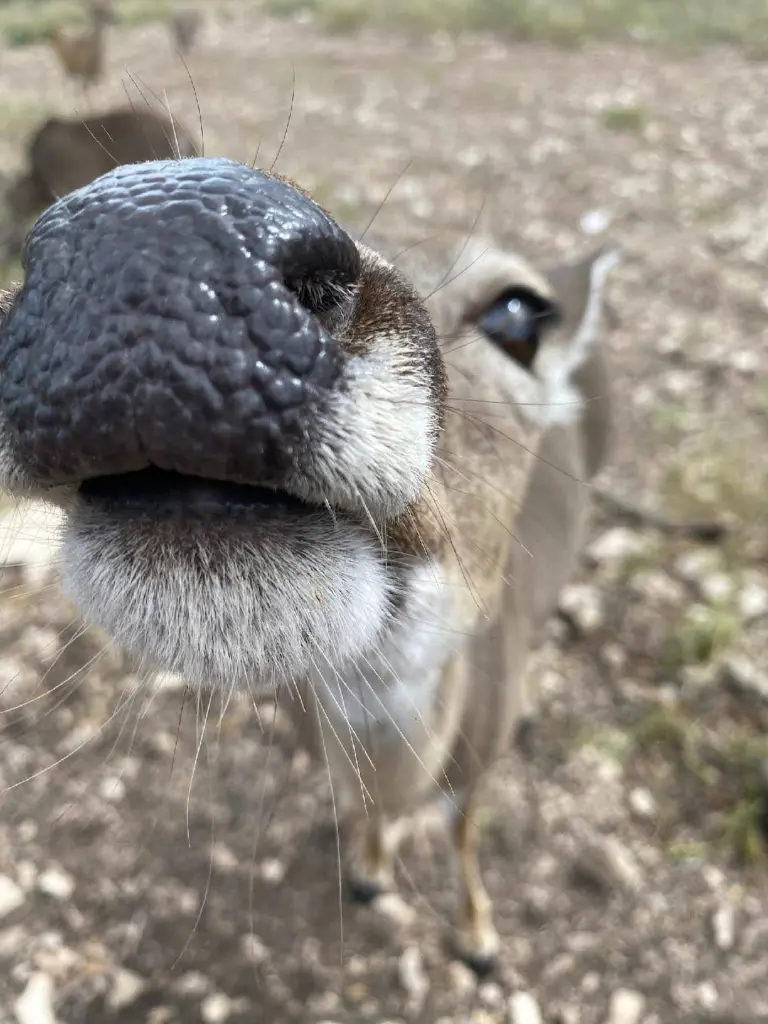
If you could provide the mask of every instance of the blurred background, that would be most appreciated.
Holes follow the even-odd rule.
[[[608,289],[620,439],[596,503],[592,541],[539,657],[543,692],[541,715],[489,782],[483,812],[483,863],[504,944],[499,971],[482,983],[448,957],[442,942],[454,892],[447,846],[441,835],[421,835],[404,850],[401,898],[370,909],[339,901],[335,832],[326,776],[293,751],[286,725],[268,720],[275,742],[263,741],[255,709],[233,701],[209,742],[199,747],[195,706],[171,680],[148,706],[136,697],[129,668],[58,596],[48,545],[56,526],[45,511],[22,521],[18,508],[3,505],[0,640],[0,1024],[383,1022],[502,1024],[749,1024],[768,1017],[768,181],[768,3],[760,0],[280,0],[224,2],[13,0],[0,3],[0,224],[4,283],[20,280],[19,244],[42,203],[106,169],[98,164],[125,126],[115,112],[162,119],[156,139],[277,169],[301,183],[350,230],[367,227],[407,246],[442,233],[448,241],[482,230],[543,264],[616,240],[626,254]],[[125,160],[138,156],[128,130]]]

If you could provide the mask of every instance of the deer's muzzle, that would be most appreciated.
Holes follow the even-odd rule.
[[[333,390],[341,386],[343,356],[322,325],[324,315],[349,299],[361,269],[355,244],[317,205],[287,183],[229,160],[200,158],[122,166],[58,202],[40,218],[28,238],[24,255],[25,281],[0,332],[0,402],[11,445],[29,474],[49,486],[153,468],[215,480],[279,487]]]

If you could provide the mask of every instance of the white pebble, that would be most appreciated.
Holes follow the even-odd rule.
[[[0,876],[0,918],[7,916],[18,908],[23,904],[25,899],[23,891],[12,879],[7,876]]]
[[[412,924],[416,917],[416,911],[396,892],[384,892],[377,896],[373,904],[375,911],[381,914],[398,926],[404,928]]]
[[[101,782],[99,786],[99,794],[101,798],[109,802],[117,803],[123,800],[126,792],[126,787],[124,781],[118,776],[107,776]]]
[[[208,996],[201,1004],[201,1015],[206,1024],[223,1024],[229,1017],[233,1011],[234,1007],[231,999],[223,993],[215,992]]]
[[[636,818],[643,820],[651,820],[655,818],[656,814],[656,802],[650,790],[645,787],[635,787],[630,791],[628,799],[630,810]]]
[[[596,587],[586,584],[575,583],[565,587],[561,595],[559,605],[561,610],[573,623],[580,634],[587,635],[594,632],[603,624],[604,616],[602,601],[600,592]]]
[[[414,1008],[420,1008],[424,1001],[429,990],[429,981],[424,969],[420,950],[413,945],[405,949],[401,955],[398,964],[398,971],[400,982]]]
[[[116,1011],[135,1002],[146,988],[146,983],[143,978],[134,972],[126,969],[121,968],[116,971],[111,989],[107,998],[107,1004],[110,1009]]]
[[[529,993],[522,990],[513,994],[509,1000],[509,1024],[542,1024],[542,1015],[536,999]]]
[[[639,992],[629,989],[617,989],[611,996],[608,1020],[607,1024],[639,1024],[645,1007],[645,997]]]
[[[739,608],[742,616],[748,620],[759,618],[768,613],[768,589],[760,584],[754,581],[747,584],[742,590],[739,596]]]
[[[733,905],[725,903],[714,912],[712,919],[712,924],[715,941],[719,949],[726,951],[730,950],[733,946],[735,941],[735,915]]]
[[[40,891],[56,899],[64,900],[71,897],[75,887],[74,879],[59,866],[52,866],[44,871],[39,875],[37,884]]]
[[[580,227],[582,232],[587,235],[596,235],[605,231],[610,225],[612,218],[610,213],[603,209],[596,209],[584,213],[580,220]]]
[[[14,1005],[14,1011],[18,1024],[57,1024],[53,1006],[53,984],[49,975],[38,972],[31,975],[23,992],[16,1001]]]
[[[283,880],[285,873],[285,866],[281,861],[275,858],[269,858],[262,861],[260,868],[260,875],[263,880],[271,884],[279,884]]]
[[[700,984],[697,989],[697,995],[699,1003],[705,1010],[712,1010],[719,1000],[719,994],[717,989],[713,982],[709,981],[705,981]]]

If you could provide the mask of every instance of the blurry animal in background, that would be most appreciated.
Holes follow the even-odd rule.
[[[188,8],[181,8],[173,12],[168,22],[173,41],[178,51],[183,55],[187,55],[191,50],[198,36],[203,20],[202,12],[198,9]]]
[[[103,75],[105,44],[105,29],[108,24],[116,22],[117,18],[111,0],[92,0],[88,5],[90,25],[84,29],[56,29],[51,39],[51,45],[68,76],[78,81],[84,96],[88,95],[92,87]]]
[[[30,221],[56,200],[91,181],[120,164],[135,163],[156,159],[181,158],[197,155],[197,149],[186,129],[168,115],[126,107],[83,119],[52,118],[45,121],[32,135],[27,145],[27,169],[9,183],[3,197],[9,219],[0,233],[0,258],[7,260],[18,254]]]

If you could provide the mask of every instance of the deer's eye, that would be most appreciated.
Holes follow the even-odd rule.
[[[531,290],[523,288],[513,288],[505,292],[477,318],[477,326],[497,345],[523,367],[530,369],[534,361],[542,333],[556,325],[560,318],[559,311],[551,302]]]

